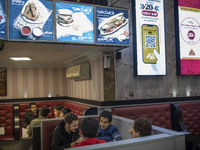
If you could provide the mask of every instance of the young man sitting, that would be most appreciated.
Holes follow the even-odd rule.
[[[133,128],[129,129],[129,133],[131,136],[131,138],[133,138],[147,136],[151,135],[152,131],[152,125],[150,121],[148,119],[144,118],[139,118],[135,120],[134,123]]]
[[[62,150],[66,148],[70,148],[68,147],[73,146],[76,144],[81,142],[80,138],[78,125],[79,123],[78,118],[75,114],[71,113],[67,113],[64,118],[54,130],[53,132],[51,148],[53,150]]]
[[[82,119],[84,120],[81,122],[81,126],[80,131],[82,142],[81,142],[78,144],[72,147],[77,147],[90,145],[103,143],[107,142],[104,140],[100,140],[96,138],[95,138],[97,134],[98,128],[98,121],[96,119],[92,118],[89,117],[89,118]]]
[[[102,139],[108,142],[113,141],[118,141],[122,140],[122,139],[119,133],[117,128],[113,125],[111,124],[112,120],[112,113],[108,111],[105,111],[101,113],[99,119],[100,120],[98,132],[97,138],[100,139]]]

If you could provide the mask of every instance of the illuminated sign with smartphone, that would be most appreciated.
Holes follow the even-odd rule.
[[[177,67],[178,74],[183,75],[200,75],[200,1],[192,0],[178,0],[176,4],[177,10],[176,8],[176,13],[178,18],[178,22],[176,22],[177,36],[180,38],[175,39],[178,41],[176,43],[178,44],[177,47],[178,56]]]
[[[136,75],[166,75],[166,64],[165,43],[165,36],[164,15],[164,0],[135,0],[135,5],[136,11],[135,9],[136,23],[136,41],[135,47],[137,55],[135,58],[136,58]]]

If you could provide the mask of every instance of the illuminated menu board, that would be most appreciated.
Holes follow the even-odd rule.
[[[49,41],[53,40],[53,5],[52,1],[38,0],[10,0],[10,9],[9,7],[10,13],[9,11],[10,17],[10,27],[9,25],[10,30],[9,35],[9,39],[14,40],[42,40]]]
[[[200,1],[194,0],[178,0],[178,8],[177,6],[178,12],[178,22],[179,20],[178,29],[179,42],[178,44],[179,50],[178,48],[179,53],[178,64],[180,65],[176,66],[181,68],[178,68],[178,73],[181,75],[199,75],[200,73]]]
[[[129,45],[129,24],[128,11],[126,10],[113,9],[109,8],[101,7],[96,7],[96,41],[97,43],[106,44],[114,44]]]
[[[93,14],[93,6],[82,5],[70,3],[66,3],[56,2],[56,33],[57,41],[70,42],[89,43],[94,43]]]
[[[135,60],[137,65],[136,68],[136,75],[166,75],[166,68],[165,35],[164,14],[164,0],[135,0],[135,6],[136,26],[136,45],[135,47],[137,55]]]
[[[4,0],[0,0],[0,39],[6,39],[6,1]]]

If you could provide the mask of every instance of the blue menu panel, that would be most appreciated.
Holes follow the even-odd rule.
[[[5,0],[0,0],[0,39],[6,39],[6,5]]]
[[[10,30],[9,39],[22,40],[45,40],[49,41],[53,40],[53,5],[52,1],[34,0],[10,0]]]
[[[77,4],[67,3],[56,2],[56,25],[57,41],[71,42],[88,43],[94,43],[93,14],[93,6],[81,5]]]
[[[108,44],[112,44],[129,45],[129,24],[128,11],[126,10],[113,9],[109,8],[97,7],[96,10],[96,30],[97,34],[96,37],[96,41],[97,43]]]

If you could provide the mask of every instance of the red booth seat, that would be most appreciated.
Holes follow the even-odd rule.
[[[14,132],[13,112],[13,104],[4,104],[0,105],[0,128],[3,128],[5,132],[5,134],[3,135],[0,134],[0,141],[14,140],[15,139],[14,137],[13,130]]]
[[[50,110],[50,113],[48,117],[50,118],[54,118],[54,106],[59,105],[57,104],[61,104],[65,107],[70,108],[73,113],[79,116],[84,115],[85,111],[90,108],[89,106],[81,104],[71,102],[67,101],[62,100],[64,101],[62,101],[50,101],[40,102],[36,102],[37,105],[40,109],[43,106],[48,106]],[[25,113],[29,110],[28,105],[29,107],[29,103],[20,103],[19,106],[19,114],[20,130],[20,137],[22,136],[22,132],[21,125],[22,119]]]
[[[156,105],[158,104],[154,104],[152,105],[148,105],[136,106],[122,107],[112,108],[112,113],[115,115],[121,116],[127,118],[135,120],[135,119],[140,118],[145,118],[149,119],[152,123],[154,125],[165,128],[170,129],[172,129],[171,117],[171,113],[170,104],[162,104]]]
[[[188,131],[194,134],[199,135],[200,135],[200,102],[186,102],[184,103],[178,103],[178,104],[181,109],[182,115],[182,119],[184,123],[185,124]]]

